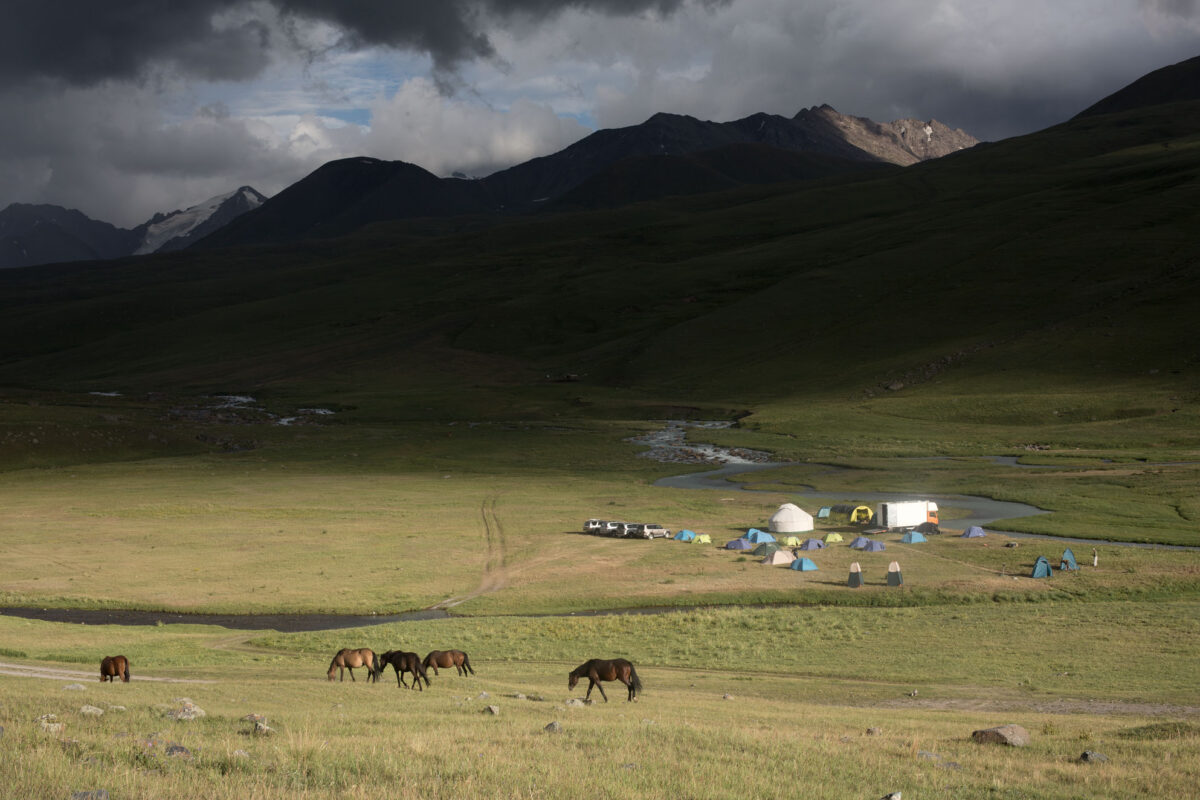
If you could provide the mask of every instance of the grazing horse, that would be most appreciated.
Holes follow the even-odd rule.
[[[344,681],[345,670],[349,670],[353,682],[355,680],[353,668],[365,667],[368,671],[368,682],[378,680],[378,672],[376,668],[376,655],[370,648],[361,648],[359,649],[342,649],[334,657],[330,664],[327,676],[329,681],[333,681],[335,671],[342,670],[339,674],[340,680]]]
[[[450,650],[444,651],[434,650],[427,655],[421,664],[427,669],[433,668],[435,675],[439,674],[438,667],[447,668],[454,666],[458,675],[465,676],[468,672],[474,676],[474,671],[469,662],[468,656],[465,652],[457,650]]]
[[[400,651],[389,651],[376,658],[376,673],[381,676],[388,663],[392,665],[396,673],[398,687],[402,685],[407,688],[420,688],[422,692],[424,688],[421,684],[421,679],[425,679],[425,686],[430,685],[425,669],[417,653]],[[402,677],[402,672],[412,672],[414,682],[413,686],[409,687]]]
[[[121,655],[111,656],[102,658],[100,669],[100,681],[103,682],[107,681],[114,682],[116,677],[120,677],[123,682],[129,682],[130,678],[129,661],[125,656]]]
[[[599,688],[602,696],[607,703],[607,698],[600,681],[619,681],[626,685],[628,692],[627,700],[632,701],[643,687],[632,663],[626,659],[591,659],[569,673],[569,689],[573,689],[581,677],[588,677],[589,685],[585,699],[588,699],[593,688]]]

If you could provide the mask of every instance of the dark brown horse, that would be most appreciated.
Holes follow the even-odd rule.
[[[474,671],[469,662],[468,656],[465,652],[457,650],[450,650],[444,651],[434,650],[427,655],[421,664],[427,669],[433,668],[435,675],[439,674],[438,667],[445,668],[455,667],[458,675],[465,676],[468,672],[474,676]]]
[[[355,679],[353,669],[363,667],[368,670],[368,682],[377,681],[378,677],[378,672],[376,668],[376,657],[374,651],[368,648],[342,649],[336,654],[331,662],[327,675],[329,681],[333,681],[335,672],[340,670],[340,680],[344,681],[345,670],[349,670],[353,683]]]
[[[108,681],[113,683],[118,676],[124,682],[129,682],[130,676],[129,661],[125,656],[121,655],[111,656],[102,658],[100,669],[100,682]]]
[[[402,685],[408,688],[419,688],[423,691],[420,680],[424,679],[426,687],[430,685],[426,671],[417,653],[400,651],[389,651],[377,657],[376,668],[378,676],[382,674],[390,663],[396,671],[398,686]],[[412,672],[414,683],[412,687],[408,687],[402,676],[402,672]]]
[[[591,659],[569,673],[569,689],[573,689],[581,677],[589,678],[589,686],[585,699],[588,699],[593,688],[599,688],[602,696],[607,703],[607,698],[600,681],[619,681],[626,685],[628,692],[627,700],[632,701],[643,687],[632,663],[627,660],[619,659]]]

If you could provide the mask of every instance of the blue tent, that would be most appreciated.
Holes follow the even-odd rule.
[[[863,549],[873,541],[863,536],[858,536],[850,543],[849,547],[853,549]]]
[[[673,538],[675,540],[689,542],[693,541],[696,535],[695,532],[688,529],[684,529],[679,531]]]
[[[753,528],[751,528],[745,538],[751,542],[757,544],[767,542],[775,542],[776,540],[774,536],[769,533]]]
[[[1062,570],[1079,570],[1078,565],[1071,549],[1069,548],[1063,551],[1059,569]]]
[[[1052,577],[1053,571],[1048,560],[1043,556],[1038,556],[1031,574],[1031,578],[1047,578]]]
[[[831,506],[824,506],[819,509],[817,516],[817,518],[822,519],[827,519],[830,515],[832,508]]]
[[[744,538],[738,538],[727,542],[724,549],[739,551],[749,550],[754,548],[754,544]]]
[[[880,552],[885,550],[885,546],[882,542],[876,541],[870,541],[866,546],[861,549],[865,552]]]
[[[797,558],[790,564],[790,569],[800,571],[816,571],[819,569],[812,560],[808,558]]]
[[[986,536],[986,534],[982,528],[978,526],[970,526],[965,530],[961,536],[961,538],[980,538]]]
[[[808,538],[800,545],[799,549],[807,551],[823,549],[825,545],[823,541],[812,538]]]
[[[910,531],[904,534],[900,541],[906,544],[925,543],[927,540],[923,534],[914,530],[915,531]]]

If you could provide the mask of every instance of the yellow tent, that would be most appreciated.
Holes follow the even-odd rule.
[[[840,534],[835,532],[832,532],[827,534],[824,538],[824,542],[827,544],[838,542],[842,542],[843,538]]]
[[[801,546],[801,539],[796,536],[788,536],[783,543],[786,546]]]
[[[698,534],[692,541],[692,543],[711,543],[711,537],[707,534]]]

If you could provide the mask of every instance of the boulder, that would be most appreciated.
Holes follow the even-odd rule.
[[[548,733],[560,733],[562,730],[562,725],[557,721],[552,721],[544,727],[544,731]]]
[[[1029,733],[1021,726],[1013,724],[1008,724],[992,728],[977,730],[972,733],[972,738],[979,743],[992,743],[1018,747],[1028,746],[1030,739]]]
[[[483,710],[486,713],[493,715],[498,715],[500,712],[500,707],[493,705],[486,705]]]
[[[875,726],[871,726],[866,731],[866,735],[871,736],[877,736],[882,733],[881,728]]]
[[[80,708],[80,713],[86,716],[101,716],[105,713],[103,709],[90,705],[85,705]]]
[[[1085,750],[1078,759],[1080,763],[1099,763],[1106,762],[1109,760],[1107,756],[1101,753],[1089,750]]]

